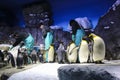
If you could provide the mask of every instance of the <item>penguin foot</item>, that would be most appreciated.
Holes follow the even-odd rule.
[[[19,66],[17,66],[17,69],[21,69],[25,67]]]
[[[96,61],[93,63],[98,64],[105,64],[101,61]]]
[[[53,63],[53,61],[49,61],[49,63]]]

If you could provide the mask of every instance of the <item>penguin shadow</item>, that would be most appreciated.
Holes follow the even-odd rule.
[[[13,68],[9,66],[7,67],[5,68],[8,69]]]
[[[106,64],[104,62],[100,61],[96,61],[93,63],[98,64]]]
[[[24,67],[20,66],[22,67],[17,67],[17,69],[22,69],[26,67]]]

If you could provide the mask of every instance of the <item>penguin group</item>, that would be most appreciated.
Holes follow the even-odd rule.
[[[65,47],[63,45],[62,47],[60,43],[57,51],[55,51],[56,50],[52,47],[54,47],[54,45],[50,46],[48,52],[48,62],[53,62],[55,58],[56,59],[54,55],[55,55],[55,52],[57,53],[57,59],[58,63],[64,63],[65,59],[67,61],[65,62],[72,63],[77,63],[75,62],[80,63],[103,63],[102,61],[104,60],[105,56],[105,44],[103,39],[99,36],[94,33],[93,32],[91,29],[91,22],[85,17],[86,18],[82,18],[78,19],[78,18],[74,20],[71,20],[69,24],[70,24],[72,31],[71,29],[72,33],[72,39],[70,43],[69,41],[69,43],[66,50],[62,49]],[[66,55],[63,55],[64,54]]]
[[[57,51],[55,51],[54,46],[55,45],[50,45],[50,48],[48,50],[48,56],[47,58],[48,62],[52,62],[57,61],[59,63],[77,63],[75,62],[80,63],[102,63],[102,62],[105,58],[105,44],[103,39],[99,36],[93,33],[89,33],[88,35],[85,35],[81,41],[80,45],[78,46],[76,46],[74,41],[71,41],[68,45],[66,50],[65,51],[64,46],[60,45],[62,44],[60,43],[58,48]],[[43,55],[44,57],[44,62],[46,58],[45,55],[45,54]],[[57,58],[55,58],[55,53],[57,57]],[[54,59],[58,59],[56,60]]]
[[[58,43],[57,48],[56,46],[53,42],[53,32],[50,31],[50,29],[46,29],[46,25],[45,27],[42,23],[40,27],[42,29],[43,37],[45,42],[45,46],[43,49],[39,49],[37,50],[33,49],[34,41],[34,39],[30,33],[25,36],[26,35],[15,34],[11,35],[14,36],[16,39],[16,41],[10,49],[9,51],[4,51],[6,60],[4,60],[3,55],[0,51],[0,60],[5,61],[7,62],[5,63],[9,63],[10,60],[13,67],[18,66],[16,67],[20,68],[23,66],[21,65],[26,65],[29,63],[37,63],[37,60],[42,63],[50,63],[54,62],[63,63],[102,63],[105,57],[105,44],[103,39],[99,36],[92,32],[91,28],[91,24],[89,20],[85,17],[85,18],[81,19],[83,18],[78,19],[80,18],[70,20],[69,25],[70,23],[71,33],[71,40],[69,40],[66,48],[65,49],[64,42],[60,40]],[[22,46],[24,45],[26,48],[23,50]]]

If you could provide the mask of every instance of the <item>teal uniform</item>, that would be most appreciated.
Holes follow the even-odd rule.
[[[33,49],[34,43],[34,39],[30,33],[29,35],[24,41],[26,49],[27,47],[28,53],[29,54],[31,53],[29,52]]]
[[[45,44],[46,56],[46,62],[48,62],[48,50],[51,44],[52,44],[53,38],[52,32],[47,32],[47,35],[45,39]]]
[[[79,46],[82,40],[82,39],[85,35],[85,33],[83,29],[78,29],[75,35],[72,35],[72,40],[75,42],[76,46]]]

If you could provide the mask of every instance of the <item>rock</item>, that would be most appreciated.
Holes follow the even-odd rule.
[[[0,80],[7,80],[9,77],[10,76],[6,74],[2,74],[1,77],[1,79]]]
[[[101,68],[99,68],[96,66],[84,66],[70,65],[66,65],[68,66],[63,66],[58,69],[58,74],[59,80],[120,80],[109,73],[105,70]]]
[[[117,0],[113,5],[108,11],[106,14],[101,17],[100,18],[97,25],[95,29],[95,33],[102,37],[104,39],[106,46],[106,58],[107,60],[111,60],[111,59],[113,60],[120,59],[120,36],[119,38],[120,34],[120,30],[119,32],[120,28],[120,0]]]

